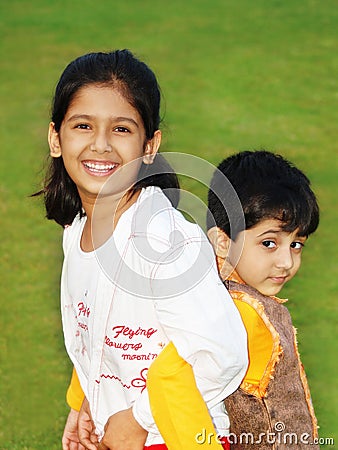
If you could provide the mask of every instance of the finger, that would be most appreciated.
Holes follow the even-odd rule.
[[[78,450],[79,447],[77,446],[81,445],[76,442],[71,442],[69,448],[69,450]]]
[[[97,450],[97,446],[90,441],[91,440],[84,438],[86,439],[81,439],[81,443],[84,448],[88,450]]]
[[[109,449],[106,445],[101,442],[100,442],[97,447],[97,450],[109,450]]]

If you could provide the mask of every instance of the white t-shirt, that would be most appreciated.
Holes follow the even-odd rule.
[[[244,376],[247,365],[246,334],[239,314],[231,298],[218,276],[214,254],[206,237],[198,226],[189,222],[172,206],[159,188],[149,187],[142,191],[137,201],[121,217],[110,239],[95,252],[85,253],[80,249],[80,241],[85,219],[75,219],[72,225],[64,231],[64,262],[61,287],[62,313],[66,348],[77,371],[82,388],[90,404],[91,411],[99,436],[103,435],[104,426],[110,415],[132,406],[135,419],[149,432],[146,445],[162,443],[162,439],[151,414],[146,385],[147,370],[153,360],[169,341],[173,342],[179,354],[192,366],[198,387],[207,404],[217,430],[221,435],[227,435],[229,423],[221,401],[236,389]]]

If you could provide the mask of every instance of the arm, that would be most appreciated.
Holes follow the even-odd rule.
[[[84,450],[84,447],[80,443],[78,432],[78,427],[79,411],[81,407],[84,397],[75,369],[73,369],[71,381],[67,391],[66,399],[68,404],[71,408],[66,422],[63,434],[62,441],[62,446],[63,450]]]
[[[105,427],[105,433],[102,440],[99,445],[98,450],[143,450],[147,437],[147,431],[141,427],[135,419],[131,408],[129,408],[110,416]]]
[[[197,386],[207,404],[209,410],[220,402],[237,388],[242,380],[247,368],[247,338],[244,326],[239,313],[228,292],[219,278],[212,249],[208,242],[190,242],[177,251],[177,258],[172,258],[172,262],[159,265],[153,285],[156,300],[155,307],[159,320],[167,335],[175,346],[179,355],[192,366]],[[164,297],[162,289],[162,281],[169,279],[173,288],[170,296]]]
[[[246,334],[239,314],[218,276],[213,252],[210,245],[205,238],[202,251],[200,241],[188,238],[178,250],[175,258],[176,247],[172,250],[166,246],[164,258],[168,255],[170,259],[159,261],[149,272],[153,302],[159,322],[169,338],[174,344],[179,354],[193,369],[197,386],[207,404],[209,409],[219,404],[223,399],[237,388],[245,372],[247,363]],[[154,421],[150,409],[147,388],[135,401],[133,408],[134,417],[144,429],[150,431]],[[196,266],[195,261],[207,245],[207,255],[202,255],[202,267]],[[157,241],[155,248],[161,250],[161,241]]]
[[[183,358],[177,352],[172,342],[164,349],[150,367],[148,372],[147,385],[152,415],[169,449],[196,449],[201,447],[195,438],[204,430],[216,437],[216,433],[204,400],[208,401],[208,407],[211,408],[236,389],[244,376],[247,362],[246,334],[239,315],[228,293],[220,281],[215,266],[204,275],[201,282],[187,288],[184,278],[181,285],[176,281],[177,293],[169,298],[162,298],[155,303],[160,322],[177,347]],[[152,420],[146,409],[146,403],[141,397],[135,403],[133,412],[141,412],[135,417]],[[176,261],[182,273],[182,267],[188,259],[191,265],[191,254],[183,252],[180,259]],[[171,276],[168,266],[159,267],[156,281],[164,275]],[[221,448],[214,438],[211,444],[213,448]],[[209,269],[215,258],[211,251]],[[173,277],[178,267],[173,267]],[[186,258],[182,265],[182,256]],[[145,426],[150,425],[145,421]]]
[[[77,429],[79,412],[73,409],[71,409],[68,416],[65,427],[62,439],[62,450],[85,450],[85,447],[82,446],[79,439]]]
[[[105,433],[98,450],[142,450],[148,433],[138,424],[143,422],[141,418],[149,417],[150,421],[154,421],[164,439],[169,450],[200,450],[200,443],[196,440],[196,436],[205,431],[206,435],[216,437],[217,433],[214,427],[206,405],[197,387],[191,366],[179,356],[173,344],[169,343],[152,364],[149,369],[147,379],[147,386],[152,416],[148,412],[147,392],[145,391],[136,403],[134,407],[111,416],[107,422],[105,429]],[[208,445],[209,450],[217,450],[223,447],[213,438]]]
[[[154,419],[159,430],[164,439],[169,450],[198,450],[202,446],[197,442],[196,437],[205,430],[206,436],[216,436],[217,434],[213,424],[206,405],[197,387],[191,366],[179,356],[174,345],[170,342],[152,364],[148,370],[147,383],[151,409]],[[216,439],[212,439],[207,448],[211,450],[222,449],[221,444],[217,443]]]

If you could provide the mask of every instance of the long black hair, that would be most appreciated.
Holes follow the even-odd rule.
[[[138,111],[142,119],[147,140],[152,139],[160,124],[160,105],[161,93],[155,75],[147,65],[135,57],[130,51],[125,49],[113,51],[108,53],[99,52],[86,54],[77,58],[66,67],[57,84],[53,101],[51,118],[56,132],[60,131],[61,125],[68,109],[77,92],[85,86],[93,84],[116,87],[131,105]],[[82,203],[76,186],[66,171],[62,157],[51,158],[45,179],[44,188],[35,195],[43,195],[46,209],[46,217],[55,221],[62,226],[69,225],[79,213],[83,217]],[[176,208],[179,200],[179,182],[174,171],[161,155],[157,155],[150,166],[142,163],[137,181],[132,188],[133,192],[150,185],[160,186]]]

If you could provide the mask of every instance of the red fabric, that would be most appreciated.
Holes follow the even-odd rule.
[[[164,444],[155,444],[153,445],[144,447],[144,450],[168,450],[166,445]],[[219,439],[222,443],[222,446],[224,450],[230,450],[230,443],[226,437],[223,437]]]
[[[220,439],[222,443],[222,446],[224,450],[230,450],[230,443],[227,437],[224,437]]]

